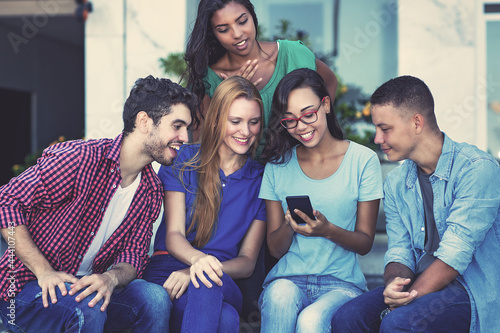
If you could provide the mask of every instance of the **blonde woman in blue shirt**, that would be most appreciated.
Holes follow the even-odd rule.
[[[144,274],[144,279],[161,285],[166,289],[173,303],[170,326],[172,332],[237,332],[239,328],[239,314],[242,308],[242,294],[233,280],[249,277],[253,272],[264,237],[266,216],[264,204],[258,197],[264,167],[252,159],[258,144],[262,127],[262,101],[256,87],[244,77],[235,76],[226,80],[219,85],[207,111],[206,126],[202,132],[201,143],[182,147],[172,167],[162,166],[159,172],[165,191],[165,216],[157,232],[154,254]]]
[[[288,74],[282,79],[275,92],[266,148],[262,156],[267,162],[259,198],[265,199],[267,214],[267,242],[271,254],[280,259],[267,276],[259,303],[262,318],[261,325],[262,332],[330,332],[331,320],[337,308],[366,290],[366,282],[356,255],[369,253],[373,242],[380,199],[382,195],[382,179],[380,165],[377,155],[370,149],[345,139],[336,119],[329,95],[321,76],[311,69],[298,69]],[[296,195],[309,195],[316,219],[311,219],[299,211],[295,212],[306,221],[306,225],[298,225],[288,212],[285,197]]]

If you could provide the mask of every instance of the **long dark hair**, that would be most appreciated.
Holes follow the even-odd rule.
[[[187,77],[187,87],[194,92],[200,102],[198,110],[201,117],[201,102],[205,94],[206,87],[203,80],[207,73],[208,67],[217,62],[227,51],[219,42],[213,32],[211,25],[211,20],[215,12],[225,7],[228,3],[233,2],[240,4],[248,10],[253,19],[257,37],[258,20],[252,3],[248,0],[201,0],[198,7],[197,15],[194,27],[187,44],[185,55],[185,60],[187,64],[187,68],[182,77]]]
[[[344,134],[339,124],[334,111],[331,98],[322,77],[315,71],[307,68],[300,68],[289,73],[282,78],[274,93],[272,103],[272,109],[266,135],[266,145],[261,157],[262,161],[278,164],[286,163],[291,159],[291,148],[300,142],[293,138],[284,127],[281,126],[280,120],[284,118],[288,108],[288,98],[291,92],[296,89],[308,87],[317,95],[319,99],[329,96],[330,106],[331,112],[326,114],[327,124],[329,131],[333,137],[341,140],[345,138]]]

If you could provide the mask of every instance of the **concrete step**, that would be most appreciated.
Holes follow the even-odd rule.
[[[384,233],[376,233],[374,241],[372,248],[370,252],[364,256],[359,256],[360,265],[363,272],[366,278],[369,290],[379,286],[383,285],[384,259],[385,252],[387,251],[387,236],[384,231]]]

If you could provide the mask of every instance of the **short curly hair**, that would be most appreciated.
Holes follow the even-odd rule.
[[[431,92],[427,85],[420,79],[409,75],[405,75],[391,79],[380,86],[372,95],[370,101],[372,106],[381,106],[391,104],[402,112],[402,115],[411,116],[416,112],[424,116],[432,128],[438,129],[434,108],[434,100]]]
[[[150,75],[145,78],[137,79],[124,105],[123,118],[124,124],[123,133],[126,135],[134,131],[136,116],[140,111],[144,111],[152,119],[154,124],[157,125],[162,117],[168,114],[172,111],[172,106],[179,104],[184,104],[189,108],[193,121],[196,121],[196,114],[197,100],[196,96],[187,89],[168,79],[157,78]]]

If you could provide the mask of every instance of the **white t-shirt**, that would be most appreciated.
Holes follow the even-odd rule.
[[[102,246],[120,225],[125,217],[141,180],[141,174],[140,172],[132,184],[124,188],[119,185],[117,190],[111,199],[104,215],[103,220],[96,235],[84,257],[77,273],[78,276],[92,274],[92,264],[96,255]]]

